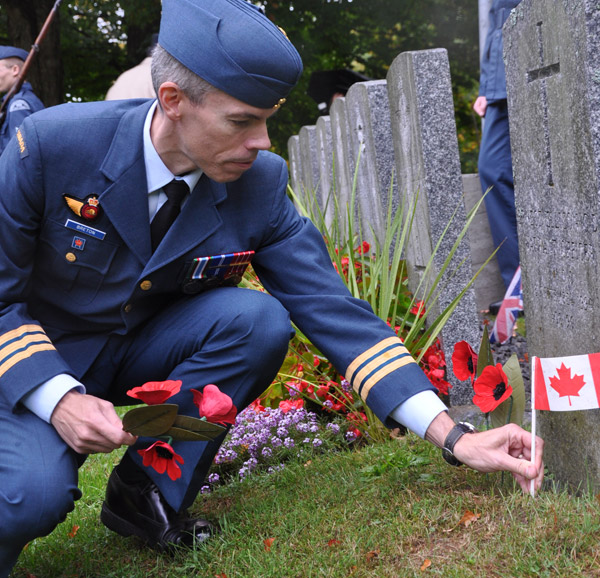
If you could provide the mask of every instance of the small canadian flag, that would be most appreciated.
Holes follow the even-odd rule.
[[[534,408],[538,410],[563,411],[582,410],[600,408],[600,353],[593,354],[550,358],[541,358],[535,357],[534,378]]]

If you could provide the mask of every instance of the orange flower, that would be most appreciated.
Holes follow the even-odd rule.
[[[134,398],[139,399],[148,405],[152,405],[164,403],[170,397],[179,393],[182,383],[180,380],[175,381],[171,380],[159,382],[148,382],[139,387],[137,387],[127,391],[127,395]]]
[[[201,392],[192,388],[194,403],[199,409],[200,417],[205,417],[208,422],[215,423],[226,423],[233,424],[237,413],[237,410],[230,397],[226,394],[221,392],[217,386],[213,384],[207,384]]]
[[[494,366],[490,365],[485,367],[479,378],[475,381],[474,386],[475,394],[473,398],[473,403],[479,407],[483,413],[487,413],[493,410],[512,395],[512,388],[508,383],[508,378],[499,363]]]
[[[181,476],[181,470],[177,463],[183,464],[184,460],[180,455],[176,454],[174,450],[168,443],[161,441],[157,441],[148,448],[144,450],[138,450],[138,454],[143,457],[143,465],[146,467],[151,466],[160,474],[167,472],[170,479],[174,481]]]

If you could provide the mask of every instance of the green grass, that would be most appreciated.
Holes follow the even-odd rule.
[[[223,486],[211,494],[199,496],[192,511],[221,525],[221,534],[194,552],[182,551],[173,556],[157,554],[134,539],[124,539],[108,531],[98,520],[107,475],[119,458],[117,454],[92,456],[81,470],[81,484],[85,494],[73,513],[49,536],[30,543],[11,576],[47,578],[74,577],[170,577],[285,578],[328,577],[336,578],[437,576],[462,578],[475,577],[600,577],[600,503],[592,496],[575,497],[549,488],[539,493],[535,500],[521,494],[507,474],[482,475],[465,468],[451,468],[441,458],[439,451],[412,435],[368,446],[359,450],[317,455],[305,463],[288,463],[282,471]],[[460,520],[467,511],[480,516],[467,526]],[[267,551],[264,540],[275,539]],[[68,536],[75,526],[80,526],[74,536]]]

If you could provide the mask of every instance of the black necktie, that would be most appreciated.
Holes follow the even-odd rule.
[[[154,251],[180,212],[181,208],[181,204],[183,200],[189,192],[189,188],[185,181],[175,179],[162,188],[167,196],[167,200],[160,208],[154,217],[151,223],[151,234],[152,250]]]

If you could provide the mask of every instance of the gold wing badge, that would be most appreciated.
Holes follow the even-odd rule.
[[[100,207],[97,195],[91,195],[85,199],[79,199],[66,194],[62,196],[69,208],[78,216],[86,220],[91,221],[95,220],[100,214]]]

